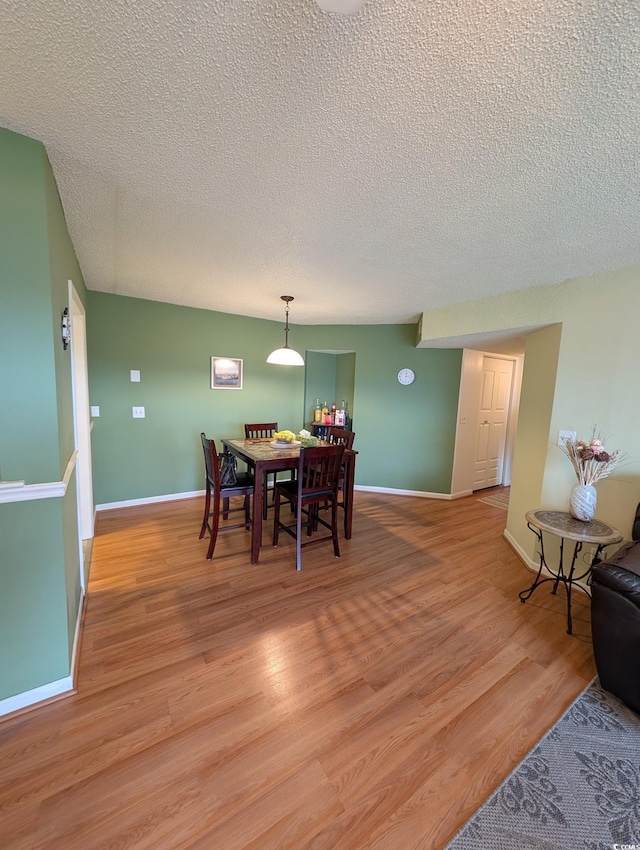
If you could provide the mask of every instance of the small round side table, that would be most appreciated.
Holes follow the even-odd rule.
[[[602,550],[607,546],[621,542],[623,538],[617,529],[597,519],[586,522],[574,519],[568,512],[537,509],[533,511],[528,511],[525,516],[529,528],[538,538],[540,563],[537,575],[531,587],[519,593],[520,600],[524,603],[532,594],[537,587],[546,582],[553,582],[552,594],[556,594],[559,583],[564,583],[567,595],[567,633],[572,635],[571,595],[572,587],[576,585],[590,596],[588,588],[592,566],[600,562]],[[543,533],[547,533],[560,538],[559,566],[555,570],[547,564],[544,550]],[[584,544],[591,544],[597,547],[592,560],[583,572],[576,574],[576,562]],[[565,540],[575,541],[569,571],[565,573],[564,564],[564,546]],[[547,577],[541,578],[543,569],[550,573]],[[586,577],[587,587],[578,583]]]

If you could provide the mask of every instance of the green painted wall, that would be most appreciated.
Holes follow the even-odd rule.
[[[42,144],[0,128],[0,312],[0,385],[2,389],[0,408],[0,471],[4,480],[23,479],[28,483],[60,480],[55,369],[53,354],[53,336],[47,217],[44,184],[47,163]]]
[[[354,398],[352,411],[358,453],[356,481],[359,485],[442,493],[450,493],[462,350],[415,349],[415,329],[412,325],[344,326],[334,329],[336,349],[340,340],[344,340],[342,347],[355,350]],[[402,367],[412,368],[416,374],[415,382],[407,387],[399,385],[395,376]],[[307,330],[313,339],[328,332],[321,327]]]
[[[49,268],[51,315],[51,333],[55,372],[56,408],[58,423],[60,465],[60,478],[75,447],[72,398],[71,353],[69,349],[65,351],[61,343],[61,317],[65,306],[70,309],[68,280],[72,280],[79,297],[86,302],[86,289],[71,240],[68,233],[65,217],[52,170],[45,153],[44,183],[47,220],[47,232],[49,255]]]
[[[73,279],[81,298],[86,293],[69,235],[51,169],[42,144],[0,128],[0,315],[3,321],[0,336],[0,384],[3,392],[0,407],[0,470],[4,479],[24,479],[28,485],[61,481],[74,449],[70,351],[64,352],[60,338],[61,310],[68,305],[68,279]],[[71,478],[65,497],[0,505],[0,701],[70,675],[71,653],[81,594],[75,474]]]
[[[96,505],[202,489],[200,430],[216,439],[241,433],[244,421],[278,421],[281,426],[297,431],[304,425],[305,369],[266,365],[266,356],[280,340],[282,324],[95,292],[88,292],[89,367],[91,404],[101,406],[92,434],[95,501]],[[414,326],[322,326],[295,326],[291,342],[299,352],[326,348],[349,348],[355,350],[354,403],[358,453],[356,477],[358,484],[446,493],[450,487],[461,357],[461,351],[416,350]],[[210,390],[210,356],[242,357],[244,364],[244,390]],[[412,387],[401,387],[396,380],[397,371],[407,365],[415,370],[417,377]],[[133,420],[131,406],[145,406],[146,419]],[[130,383],[130,369],[141,370],[141,383]]]
[[[64,545],[62,528],[61,499],[44,499],[36,501],[0,505],[0,539],[2,543],[0,570],[0,699],[5,699],[68,676],[70,671],[66,590],[64,578]]]
[[[53,350],[55,369],[56,407],[58,425],[60,466],[58,478],[62,478],[75,447],[72,387],[71,352],[69,348],[65,351],[61,343],[60,328],[62,312],[66,306],[71,310],[68,280],[72,281],[75,289],[81,299],[86,302],[86,289],[69,234],[62,206],[52,170],[47,160],[45,164],[45,184],[51,289]],[[63,559],[66,591],[68,648],[71,655],[82,591],[78,531],[77,479],[74,469],[62,506]]]
[[[352,418],[353,410],[354,383],[355,377],[355,353],[346,353],[336,356],[336,371],[335,388],[336,404],[341,406],[343,399],[346,403],[349,417]]]
[[[93,292],[89,292],[87,326],[91,405],[100,405],[100,418],[95,420],[92,436],[95,504],[202,489],[200,431],[215,439],[243,432],[244,421],[279,421],[280,427],[298,431],[302,426],[304,368],[268,366],[266,359],[282,331],[276,323]],[[210,389],[210,356],[236,357],[244,360],[244,386],[243,390]],[[132,406],[145,406],[146,419],[132,419]],[[130,383],[131,369],[141,370],[141,383]]]

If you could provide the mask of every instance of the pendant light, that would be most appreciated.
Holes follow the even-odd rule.
[[[289,326],[288,322],[289,316],[289,302],[294,300],[293,296],[281,296],[281,300],[285,301],[285,315],[286,319],[285,328],[285,346],[272,352],[267,359],[268,363],[279,365],[304,366],[304,361],[301,355],[297,352],[289,347],[288,342]]]

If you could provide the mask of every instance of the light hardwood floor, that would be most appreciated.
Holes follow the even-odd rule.
[[[594,676],[587,598],[575,593],[574,636],[566,635],[565,595],[551,596],[546,584],[523,606],[516,595],[533,579],[502,537],[507,512],[469,497],[452,502],[356,492],[353,540],[341,539],[342,557],[334,560],[330,543],[304,551],[302,573],[295,573],[293,541],[286,537],[277,550],[265,545],[259,566],[249,564],[250,535],[241,529],[220,536],[213,562],[205,561],[207,540],[199,541],[201,499],[106,512],[98,517],[76,695],[0,724],[0,847],[4,850],[179,850],[410,850],[442,847]]]

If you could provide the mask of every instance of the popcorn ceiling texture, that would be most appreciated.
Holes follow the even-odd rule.
[[[87,288],[277,320],[284,318],[280,294],[294,294],[291,324],[411,322],[423,311],[493,294],[631,265],[640,261],[640,3],[622,0],[370,0],[351,18],[321,11],[312,0],[20,0],[0,0],[0,124],[44,141],[54,169]]]

